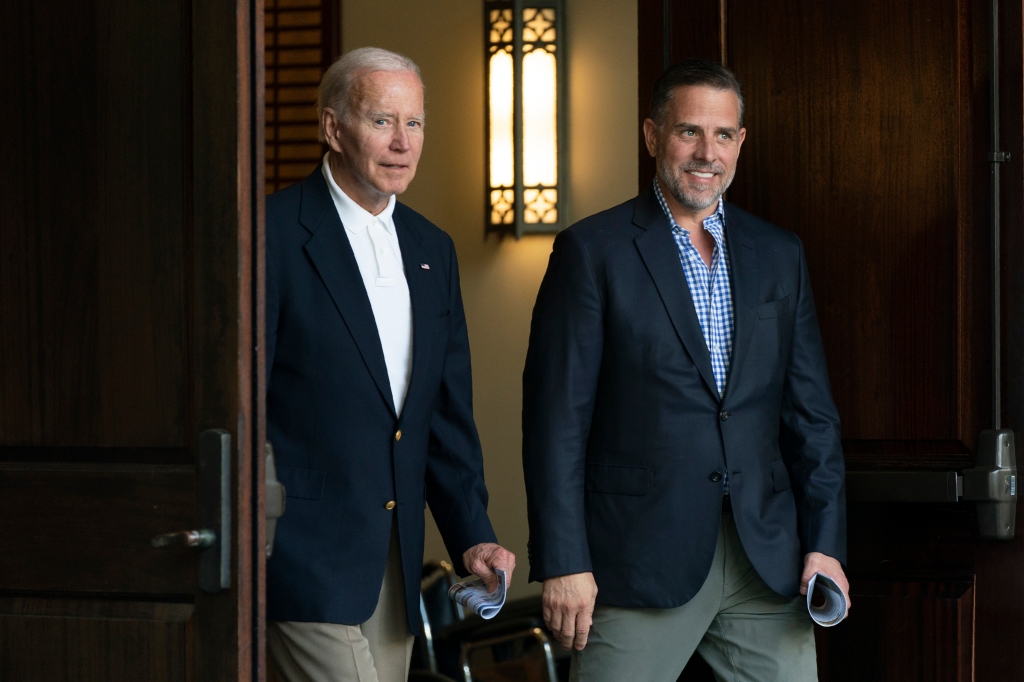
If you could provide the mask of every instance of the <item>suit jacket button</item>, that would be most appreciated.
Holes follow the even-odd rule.
[[[393,510],[397,505],[397,504],[393,499],[392,501],[388,501],[385,505],[385,509],[388,510]]]
[[[720,412],[719,417],[722,422],[726,421],[729,418],[730,414],[726,411],[724,410]]]
[[[400,440],[402,436],[402,430],[397,430],[394,436],[395,441],[400,441]]]
[[[716,471],[712,473],[709,477],[709,479],[713,482],[720,482],[722,479],[722,475],[721,473]]]

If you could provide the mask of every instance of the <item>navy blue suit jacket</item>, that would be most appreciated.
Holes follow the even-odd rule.
[[[837,414],[833,403],[802,245],[797,237],[726,203],[725,221],[735,314],[733,356],[724,396],[719,398],[707,348],[667,219],[650,188],[635,199],[581,221],[558,235],[535,307],[524,379],[523,456],[529,507],[531,580],[593,570],[599,590],[598,603],[617,606],[673,608],[696,595],[708,575],[716,546],[722,507],[721,473],[728,470],[735,521],[742,543],[757,572],[771,588],[782,595],[797,595],[804,553],[818,551],[846,562],[844,467]]]
[[[411,378],[401,415],[395,412],[384,356],[371,306],[356,261],[320,168],[304,180],[267,198],[266,210],[266,329],[268,380],[267,410],[268,438],[274,445],[278,477],[287,490],[287,510],[278,523],[274,551],[267,568],[268,619],[353,624],[367,621],[375,609],[384,574],[393,516],[397,514],[410,631],[419,630],[419,590],[423,558],[425,501],[429,505],[457,569],[464,573],[460,555],[472,545],[496,540],[486,513],[487,499],[479,441],[473,418],[469,346],[454,246],[449,236],[408,207],[397,203],[393,214],[410,292],[413,322],[413,358]],[[391,499],[398,502],[394,511],[384,508]]]

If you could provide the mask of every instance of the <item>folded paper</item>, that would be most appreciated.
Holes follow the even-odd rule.
[[[815,623],[825,627],[831,627],[841,622],[847,616],[847,605],[845,596],[835,581],[827,575],[817,572],[810,580],[807,592],[807,609]],[[813,603],[816,590],[823,599],[823,603],[819,606]]]
[[[497,588],[492,592],[488,592],[483,580],[475,576],[463,581],[455,583],[449,590],[449,596],[452,600],[488,620],[496,616],[505,602],[507,586],[506,573],[500,569],[495,570],[498,580]]]

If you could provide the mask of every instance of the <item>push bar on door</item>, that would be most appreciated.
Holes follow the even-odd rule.
[[[979,437],[976,466],[961,473],[956,471],[849,471],[846,478],[848,500],[859,502],[898,502],[903,503],[976,502],[979,531],[982,538],[1008,540],[1014,538],[1017,498],[1014,435],[1010,429],[982,431]]]

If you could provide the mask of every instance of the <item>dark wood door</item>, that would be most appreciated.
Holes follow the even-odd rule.
[[[754,0],[639,0],[640,117],[646,116],[650,87],[665,65],[690,56],[727,62],[745,85],[747,135],[730,201],[799,234],[805,244],[835,399],[842,418],[846,461],[850,472],[963,471],[976,463],[979,432],[995,425],[993,389],[999,384],[1003,397],[999,418],[1004,428],[1024,429],[1024,258],[1022,238],[1022,96],[1021,1],[1000,3],[1002,151],[1011,151],[1011,163],[1002,164],[1002,366],[999,380],[993,379],[991,201],[991,21],[989,0],[911,0],[899,3],[858,0],[758,2]],[[863,500],[852,494],[849,504],[851,618],[836,628],[818,632],[821,680],[1024,680],[1024,651],[1017,642],[1024,629],[1024,547],[1020,535],[1005,543],[980,539],[973,502],[927,503]],[[655,170],[640,142],[640,182],[645,186]],[[709,679],[694,661],[685,679]]]
[[[263,445],[261,334],[262,79],[262,19],[253,1],[36,0],[0,3],[0,320],[0,679],[12,682],[161,680],[261,680],[263,530],[259,491]],[[216,594],[199,588],[200,549],[152,547],[153,536],[199,528],[198,434],[212,427],[230,434],[230,588]]]

